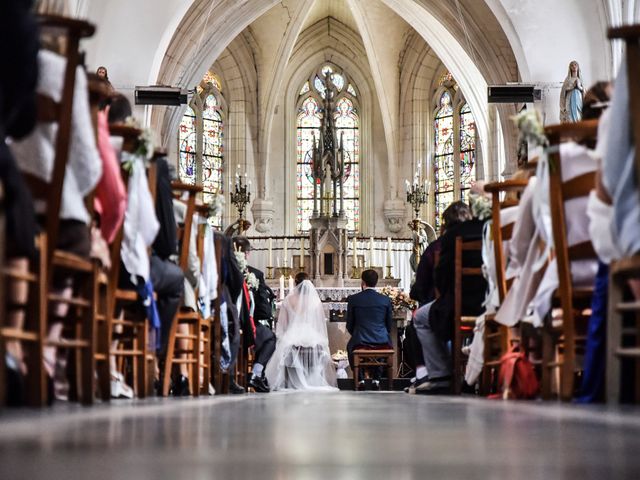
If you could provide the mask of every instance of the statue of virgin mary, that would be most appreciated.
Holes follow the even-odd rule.
[[[582,111],[584,91],[579,65],[577,61],[572,61],[569,65],[568,74],[563,83],[560,99],[560,120],[562,123],[571,122],[577,122],[582,120]]]

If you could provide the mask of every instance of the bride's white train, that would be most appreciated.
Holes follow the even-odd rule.
[[[285,299],[281,307],[276,328],[277,347],[264,372],[273,391],[286,389],[332,391],[336,390],[336,375],[329,348],[326,321],[321,301],[313,284],[308,280],[303,280]]]

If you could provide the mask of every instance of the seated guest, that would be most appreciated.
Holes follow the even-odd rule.
[[[388,297],[375,291],[379,276],[375,270],[364,270],[361,276],[361,284],[362,292],[349,296],[347,302],[347,330],[351,335],[347,348],[349,363],[353,371],[353,350],[363,347],[380,348],[390,348],[391,342],[390,334],[392,326],[392,303]],[[379,385],[380,373],[376,371],[375,385]],[[354,382],[362,380],[354,378]]]
[[[414,315],[414,324],[418,338],[422,347],[422,353],[426,369],[420,369],[421,375],[417,375],[416,382],[409,388],[409,393],[436,394],[450,392],[452,374],[451,355],[447,344],[452,338],[454,325],[455,249],[456,238],[460,237],[464,240],[480,239],[482,236],[484,221],[472,218],[471,211],[467,205],[462,202],[455,202],[447,208],[455,212],[454,216],[465,220],[447,229],[442,238],[442,248],[440,258],[435,273],[435,284],[440,296],[432,302],[421,307]],[[479,315],[483,309],[482,304],[485,297],[486,283],[482,277],[464,277],[463,282],[462,309],[463,315]],[[470,252],[465,258],[465,263],[471,267],[478,267],[482,265],[481,255],[477,252]]]
[[[249,265],[248,266],[248,271],[257,277],[258,282],[258,286],[251,291],[253,300],[252,310],[255,327],[255,352],[251,378],[249,384],[257,392],[262,393],[266,393],[270,391],[265,375],[264,369],[274,353],[276,346],[276,337],[272,330],[262,322],[270,322],[272,315],[272,302],[275,296],[271,290],[266,284],[263,272]],[[248,261],[251,250],[251,246],[249,240],[245,237],[235,237],[234,242],[237,248],[244,253]]]
[[[38,35],[36,22],[30,11],[31,1],[24,0],[19,2],[1,2],[0,7],[0,180],[4,197],[3,202],[6,218],[6,236],[5,253],[9,267],[27,274],[29,259],[35,259],[35,247],[36,225],[31,195],[18,168],[10,150],[5,141],[5,136],[18,140],[28,135],[35,128],[36,116],[36,99]],[[7,341],[5,354],[11,385],[6,390],[9,395],[6,403],[14,405],[22,403],[21,375],[28,373],[20,341]],[[25,314],[28,298],[28,283],[24,281],[12,281],[8,289],[6,326],[20,330],[24,328]]]
[[[448,208],[443,212],[439,238],[430,244],[421,257],[416,274],[416,278],[410,293],[411,298],[419,302],[420,307],[435,300],[435,269],[441,250],[442,236],[452,227],[469,219],[468,209]],[[405,345],[409,351],[410,365],[416,372],[416,377],[426,378],[426,370],[422,353],[422,348],[417,336],[414,323],[410,322],[405,331],[406,336]],[[415,383],[416,378],[412,378],[412,384]],[[408,386],[405,391],[409,390]]]
[[[89,258],[91,251],[90,216],[85,206],[84,199],[95,187],[102,175],[102,163],[97,149],[92,125],[88,94],[87,78],[83,68],[77,67],[73,103],[70,143],[59,214],[60,222],[56,247],[84,258]],[[55,146],[57,130],[50,124],[40,123],[30,135],[21,140],[12,143],[11,147],[19,167],[24,173],[38,178],[46,182],[51,182],[55,157]],[[57,102],[61,101],[67,59],[57,53],[59,46],[57,39],[43,44],[52,50],[41,49],[38,55],[39,74],[37,89],[38,93],[48,96]],[[50,340],[59,340],[62,334],[63,320],[68,316],[69,304],[61,303],[52,306],[49,336]],[[70,299],[74,288],[74,279],[65,274],[53,273],[53,289],[58,294]],[[49,374],[53,376],[54,360],[56,353],[56,347],[47,347],[45,351],[45,361]],[[36,210],[42,223],[46,216],[46,205],[42,202],[35,202]]]
[[[599,258],[599,265],[595,280],[591,308],[591,314],[588,325],[583,378],[579,395],[576,399],[578,403],[590,403],[603,400],[604,393],[606,342],[606,327],[609,275],[609,262],[622,257],[619,245],[612,228],[613,210],[611,203],[611,198],[602,181],[602,157],[609,124],[609,112],[604,110],[608,106],[611,93],[611,84],[607,82],[598,82],[587,92],[583,109],[583,119],[601,118],[598,130],[598,141],[594,151],[600,163],[596,176],[596,187],[590,194],[587,212],[590,220],[589,229],[590,238]]]

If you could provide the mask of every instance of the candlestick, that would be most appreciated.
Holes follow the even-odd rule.
[[[285,296],[285,280],[284,275],[281,275],[279,281],[280,295],[280,299],[283,300],[284,300]]]
[[[289,276],[288,282],[289,288],[290,293],[295,287],[294,282],[294,280],[292,276]]]
[[[373,261],[374,251],[374,238],[372,237],[370,237],[370,242],[369,246],[370,250],[369,261],[369,268],[372,268],[374,265]]]
[[[391,266],[392,252],[392,250],[391,237],[388,237],[387,242],[387,266]]]
[[[284,266],[287,267],[288,255],[288,251],[287,240],[285,237],[284,242]]]
[[[300,266],[301,270],[304,270],[304,262],[305,258],[304,245],[304,237],[301,238],[300,249]]]
[[[273,252],[272,247],[273,247],[272,243],[273,239],[270,237],[269,236],[268,245],[268,266],[273,266],[273,260],[272,256]]]

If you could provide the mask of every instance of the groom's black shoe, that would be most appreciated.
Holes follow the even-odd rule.
[[[229,386],[229,393],[234,394],[243,394],[245,393],[245,389],[241,386],[236,383],[234,379],[230,379]]]
[[[270,389],[265,383],[261,377],[253,376],[252,377],[249,383],[250,388],[251,387],[258,393],[269,393]]]

